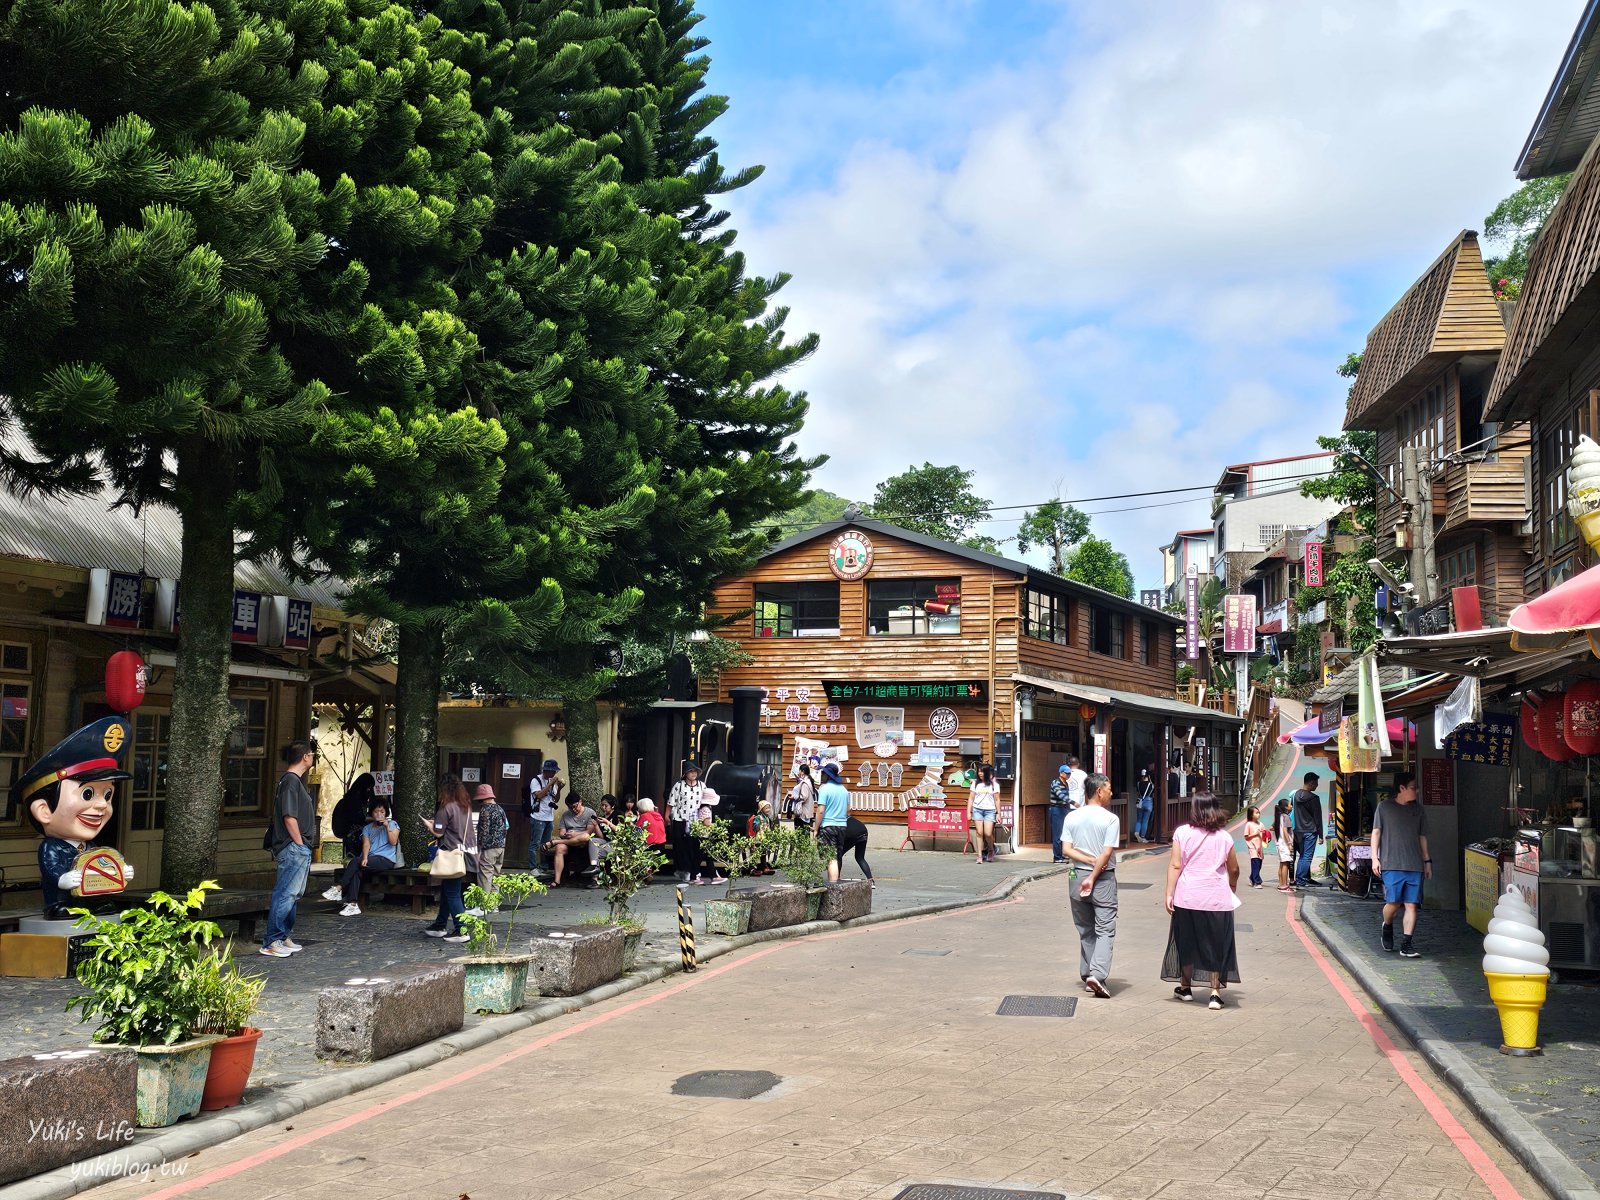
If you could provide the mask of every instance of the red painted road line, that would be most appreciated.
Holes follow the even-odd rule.
[[[1423,1079],[1394,1044],[1369,1008],[1361,1003],[1311,936],[1304,930],[1295,913],[1295,898],[1288,897],[1286,919],[1295,934],[1353,1014],[1442,1131],[1452,1142],[1497,1200],[1522,1200],[1521,1194],[1499,1169],[1483,1148],[1456,1119],[1434,1089]]]
[[[689,989],[778,952],[809,942],[867,933],[1022,902],[1020,892],[1009,899],[915,917],[782,942],[742,956],[719,967],[694,973],[679,984],[584,1020],[568,1028],[540,1038],[523,1047],[391,1099],[379,1101],[341,1119],[148,1195],[146,1200],[168,1200],[227,1179],[300,1148],[363,1123],[375,1117],[470,1080],[541,1049],[677,995]]]

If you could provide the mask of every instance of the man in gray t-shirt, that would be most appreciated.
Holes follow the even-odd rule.
[[[1383,881],[1385,903],[1382,919],[1381,944],[1388,952],[1394,949],[1393,918],[1403,910],[1401,956],[1414,958],[1419,956],[1413,945],[1413,937],[1425,879],[1431,878],[1431,861],[1428,850],[1425,809],[1417,802],[1417,782],[1413,772],[1401,772],[1395,779],[1396,797],[1378,804],[1371,841],[1373,874]]]
[[[552,886],[560,886],[568,856],[586,856],[589,842],[600,835],[598,819],[594,811],[585,806],[577,793],[569,793],[565,799],[565,808],[558,821],[556,833],[552,842],[553,866]]]

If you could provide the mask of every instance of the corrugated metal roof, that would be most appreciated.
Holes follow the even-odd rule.
[[[82,568],[100,567],[159,578],[180,578],[182,524],[174,510],[153,506],[136,515],[131,508],[114,505],[108,489],[82,496],[64,497],[19,496],[0,491],[0,554]],[[345,585],[330,576],[308,582],[295,581],[277,564],[241,561],[235,568],[236,585],[245,590],[307,598],[324,607],[341,608]]]
[[[1581,161],[1600,126],[1600,89],[1595,86],[1600,77],[1600,2],[1588,1],[1533,127],[1517,160],[1516,175],[1523,180],[1556,175],[1572,170]]]

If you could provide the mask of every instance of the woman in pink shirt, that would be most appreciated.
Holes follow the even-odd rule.
[[[1213,795],[1196,796],[1190,822],[1178,828],[1173,834],[1166,888],[1166,908],[1172,914],[1168,945],[1162,968],[1162,979],[1177,983],[1173,993],[1182,1001],[1193,1001],[1192,980],[1196,974],[1208,973],[1212,978],[1209,1009],[1223,1009],[1222,992],[1228,982],[1239,982],[1234,933],[1234,910],[1240,905],[1236,893],[1240,870],[1232,835],[1224,828],[1228,817]]]

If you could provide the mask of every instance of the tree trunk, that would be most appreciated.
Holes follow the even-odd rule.
[[[570,788],[597,811],[604,788],[597,701],[590,689],[577,682],[568,683],[563,700],[567,729],[567,776]],[[561,654],[561,674],[568,681],[586,680],[592,675],[593,652],[589,647],[563,650]]]
[[[177,503],[182,522],[181,566],[181,617],[173,685],[161,883],[164,889],[180,893],[215,875],[218,832],[223,799],[222,766],[226,741],[238,718],[229,698],[234,580],[234,532],[229,512],[236,484],[224,459],[195,441],[180,449],[177,470]]]
[[[432,818],[437,806],[437,766],[438,702],[441,686],[444,642],[442,629],[430,622],[418,625],[402,624],[398,633],[395,714],[395,744],[391,752],[395,767],[395,818],[400,825],[406,862],[413,866],[425,862],[429,836],[419,819]]]

